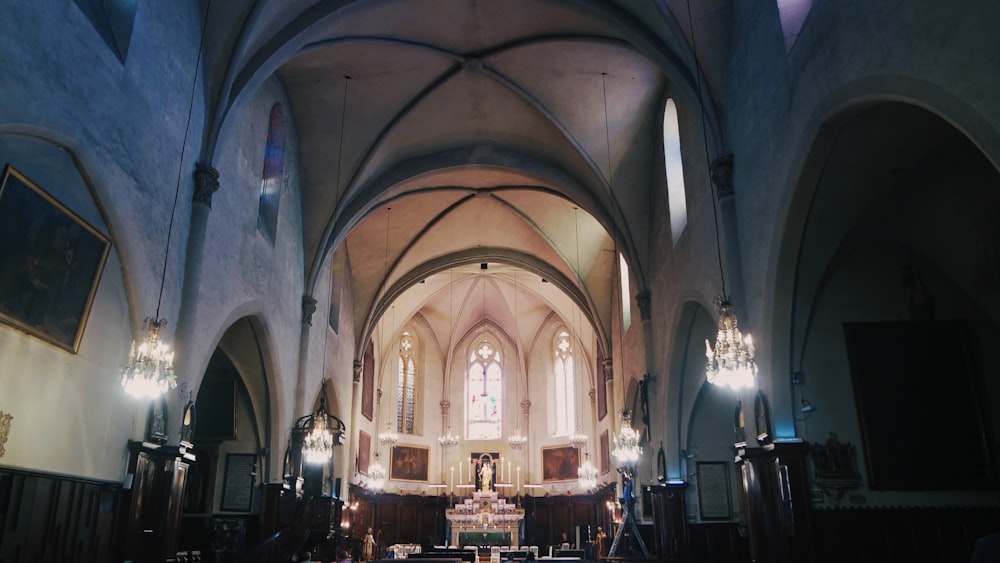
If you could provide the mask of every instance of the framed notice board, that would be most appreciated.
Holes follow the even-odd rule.
[[[252,504],[252,496],[256,472],[256,456],[252,454],[227,454],[226,458],[222,500],[220,510],[234,512],[250,512]]]
[[[727,463],[723,462],[697,462],[698,494],[701,520],[725,520],[731,518],[730,484],[729,486]]]

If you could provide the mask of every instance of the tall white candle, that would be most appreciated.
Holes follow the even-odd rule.
[[[450,470],[449,489],[449,493],[453,492],[454,477],[454,473],[455,469],[454,466],[451,466]]]
[[[517,468],[517,493],[520,494],[521,490],[521,479],[520,475],[521,469],[519,465]]]
[[[498,469],[499,473],[498,480],[499,482],[503,482],[503,460],[502,456],[500,457],[499,458],[499,467]]]
[[[459,475],[458,482],[459,484],[463,483],[462,476],[462,466],[463,465],[459,464]]]
[[[513,476],[511,472],[511,462],[508,461],[508,465],[507,474],[509,478]]]

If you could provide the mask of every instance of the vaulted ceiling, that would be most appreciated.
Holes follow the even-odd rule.
[[[354,1],[262,0],[251,6],[225,0],[226,9],[212,8],[208,30],[228,30],[211,34],[207,50],[216,99],[211,136],[225,128],[226,117],[274,75],[286,91],[299,153],[306,279],[314,287],[331,252],[344,251],[349,265],[359,350],[382,314],[391,311],[402,320],[420,314],[441,334],[459,333],[486,317],[497,323],[525,323],[520,333],[552,313],[592,327],[600,343],[608,344],[618,250],[627,257],[635,289],[646,287],[650,223],[661,219],[648,211],[651,190],[664,190],[662,155],[662,109],[667,96],[675,97],[682,109],[701,112],[695,86],[699,78],[709,86],[705,108],[710,130],[717,131],[714,99],[722,94],[730,0],[695,1],[689,16],[687,1],[483,0],[358,0]],[[692,26],[698,56],[691,50]]]

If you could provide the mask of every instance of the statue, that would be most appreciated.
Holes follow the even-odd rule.
[[[481,464],[480,475],[480,492],[488,492],[492,490],[492,481],[493,471],[491,463],[485,461]]]

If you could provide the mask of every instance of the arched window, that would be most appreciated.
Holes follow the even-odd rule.
[[[560,436],[572,434],[575,425],[575,402],[574,398],[575,380],[575,369],[573,349],[569,333],[565,330],[560,330],[555,337],[553,352],[554,356],[553,367],[554,400],[551,406],[554,408],[554,435]]]
[[[414,434],[414,413],[416,381],[416,343],[410,331],[404,331],[400,343],[398,362],[397,395],[397,432],[405,434]]]
[[[501,439],[502,403],[502,383],[503,377],[500,351],[485,339],[470,352],[466,394],[466,440]]]
[[[258,228],[271,243],[275,241],[281,187],[284,179],[283,169],[286,135],[286,123],[280,103],[275,103],[271,109],[267,137],[265,147],[263,168],[259,199]]]
[[[676,106],[672,99],[668,99],[664,108],[663,131],[664,160],[668,199],[668,207],[670,222],[672,241],[675,245],[687,224],[686,194],[681,153],[679,125]]]

